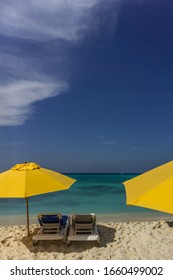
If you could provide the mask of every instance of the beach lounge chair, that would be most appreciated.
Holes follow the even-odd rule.
[[[96,215],[93,213],[89,214],[72,214],[70,217],[70,224],[69,233],[67,239],[67,243],[68,245],[72,242],[70,241],[96,241],[99,245],[100,241],[100,238],[97,227],[96,220]]]
[[[38,216],[38,220],[40,225],[40,229],[38,230],[37,234],[32,237],[33,243],[34,244],[35,244],[40,240],[62,240],[65,244],[66,242],[67,232],[69,225],[69,219],[67,215],[62,215],[59,213],[55,214],[39,214]]]

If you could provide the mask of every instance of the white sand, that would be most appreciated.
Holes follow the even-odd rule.
[[[118,222],[114,223],[110,222],[105,223],[100,221],[98,225],[101,241],[100,246],[93,242],[72,242],[70,246],[67,246],[60,241],[40,241],[35,247],[32,243],[32,236],[38,231],[38,225],[30,225],[31,236],[27,238],[26,226],[0,226],[0,259],[3,260],[32,259],[36,260],[47,259],[58,259],[62,260],[66,259],[73,260],[93,260],[129,260],[131,259],[136,260],[140,259],[147,260],[157,259],[156,260],[166,259],[173,260],[173,223],[164,221],[149,221],[151,222],[144,221],[138,222]]]

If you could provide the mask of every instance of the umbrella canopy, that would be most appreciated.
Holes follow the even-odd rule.
[[[130,180],[124,182],[126,193],[126,205],[132,205],[139,206],[156,210],[164,212],[173,214],[173,160],[167,163],[155,168],[136,177]]]
[[[41,194],[68,189],[76,180],[69,177],[48,169],[42,168],[38,164],[34,163],[26,163],[22,164],[18,164],[11,168],[11,169],[4,172],[0,174],[0,198],[26,198],[27,216],[28,236],[29,234],[29,224],[28,201],[28,197]]]

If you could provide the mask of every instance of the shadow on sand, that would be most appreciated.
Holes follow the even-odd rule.
[[[40,241],[35,245],[33,245],[32,238],[32,236],[36,234],[38,230],[38,228],[33,231],[29,237],[26,236],[21,239],[21,242],[27,247],[30,252],[35,254],[38,253],[55,253],[53,252],[66,254],[73,253],[80,253],[84,251],[89,250],[95,247],[102,248],[102,247],[106,247],[108,243],[112,243],[114,241],[115,235],[115,229],[111,227],[103,225],[98,225],[98,229],[100,237],[100,242],[99,246],[96,242],[92,241],[88,242],[89,241],[81,241],[73,242],[68,246],[61,241]]]
[[[173,221],[166,221],[166,223],[167,223],[169,227],[173,227]]]

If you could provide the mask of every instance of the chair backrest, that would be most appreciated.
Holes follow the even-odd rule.
[[[43,226],[45,224],[56,224],[60,223],[60,220],[62,217],[63,216],[59,213],[55,214],[39,214],[38,216],[38,220],[40,224],[40,226]]]
[[[84,224],[90,223],[91,225],[91,222],[94,226],[96,219],[96,218],[95,214],[91,213],[92,214],[73,214],[71,217],[71,222],[73,226],[77,223]]]

